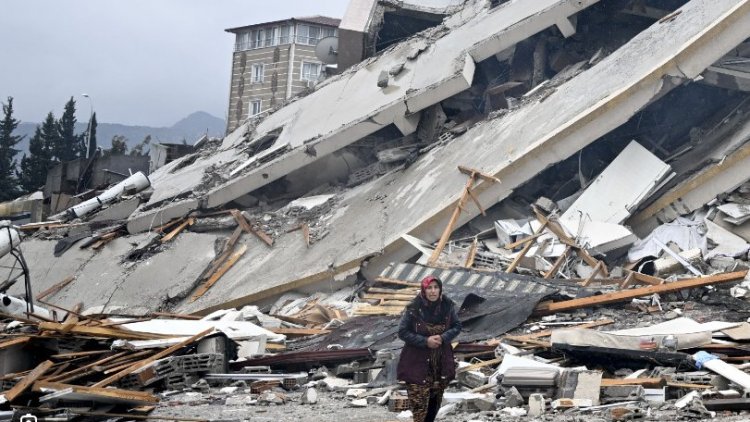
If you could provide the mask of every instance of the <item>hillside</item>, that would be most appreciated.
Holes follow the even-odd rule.
[[[98,123],[96,133],[99,146],[108,148],[112,138],[116,135],[121,135],[127,138],[129,147],[132,147],[143,140],[146,136],[151,135],[153,141],[168,143],[180,143],[184,141],[191,145],[206,133],[210,136],[223,137],[225,132],[226,124],[224,120],[211,115],[205,112],[199,111],[191,114],[168,127],[133,126],[114,123]],[[23,152],[28,151],[28,143],[33,134],[38,123],[22,122],[14,134],[26,136],[18,147]],[[79,121],[76,126],[76,133],[85,133],[88,121],[81,122]],[[20,154],[16,158],[20,160]]]

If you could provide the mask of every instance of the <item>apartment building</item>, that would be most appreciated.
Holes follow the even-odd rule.
[[[324,64],[316,57],[315,47],[320,39],[332,36],[338,36],[339,19],[321,16],[295,18],[227,29],[225,30],[236,35],[233,61],[227,124],[227,131],[231,132],[249,117],[259,115],[271,109],[285,100],[302,91],[313,86],[320,80],[324,70]]]

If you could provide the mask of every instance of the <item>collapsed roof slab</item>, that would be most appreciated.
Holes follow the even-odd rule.
[[[661,224],[670,222],[682,215],[686,215],[701,208],[722,193],[731,192],[750,179],[750,122],[738,130],[732,137],[743,142],[743,144],[725,155],[714,154],[714,164],[707,167],[665,193],[649,206],[628,220],[628,224],[632,226],[636,234],[643,236]]]
[[[176,300],[185,296],[192,290],[194,282],[214,257],[214,242],[219,236],[185,232],[163,247],[161,252],[137,262],[123,262],[124,257],[133,249],[133,245],[147,240],[153,234],[149,233],[115,239],[99,250],[81,249],[75,245],[58,258],[52,257],[56,241],[35,239],[26,240],[22,244],[22,249],[30,268],[33,292],[38,294],[69,276],[76,276],[75,280],[44,300],[69,309],[79,302],[84,303],[84,309],[95,307],[111,310],[118,309],[134,315],[156,310],[164,306],[165,301]],[[24,294],[22,283],[10,289],[10,294],[19,295]],[[8,264],[2,259],[0,265]]]
[[[750,34],[750,1],[726,0],[692,0],[672,19],[655,24],[592,68],[559,87],[548,96],[493,120],[481,123],[447,145],[435,148],[401,173],[393,173],[349,191],[328,218],[328,235],[307,249],[300,237],[289,234],[282,236],[272,251],[255,248],[199,301],[182,307],[184,311],[206,312],[224,307],[239,306],[333,277],[361,266],[365,273],[375,276],[390,262],[401,262],[415,253],[400,237],[405,233],[430,241],[437,239],[446,225],[467,178],[455,168],[458,164],[500,177],[502,184],[480,183],[477,188],[482,205],[486,208],[509,196],[514,189],[532,178],[547,166],[565,159],[626,121],[650,102],[675,86],[663,81],[675,77],[691,79]],[[460,224],[469,221],[480,213],[469,205],[461,215]]]
[[[472,13],[461,11],[445,21],[445,28],[427,31],[388,50],[380,56],[364,62],[345,73],[325,82],[313,93],[289,104],[262,120],[255,129],[254,143],[281,129],[273,145],[258,155],[250,157],[245,154],[245,138],[234,133],[223,142],[221,155],[243,156],[242,163],[232,166],[227,163],[224,169],[232,176],[229,181],[209,191],[202,206],[209,208],[217,207],[251,192],[387,126],[396,123],[407,131],[414,129],[405,118],[469,88],[472,84],[476,61],[485,59],[555,24],[598,2],[598,0],[540,0],[533,2],[513,1],[491,10],[484,8],[471,8]],[[189,190],[188,183],[176,181],[177,174],[160,183],[159,176],[152,179],[156,197],[162,202],[168,195],[159,194],[162,184],[179,185],[181,193]],[[128,230],[132,233],[148,229],[150,213],[134,215],[129,221]],[[262,162],[266,159],[270,161],[254,168],[233,173],[249,163]],[[215,159],[207,158],[192,165],[209,168],[205,161]],[[387,86],[380,88],[384,73],[389,76]]]

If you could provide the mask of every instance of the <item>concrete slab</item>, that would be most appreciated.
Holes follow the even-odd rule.
[[[72,248],[59,258],[53,258],[54,241],[31,239],[21,244],[30,269],[33,291],[37,294],[72,274],[76,279],[58,292],[44,299],[59,306],[69,308],[80,302],[84,302],[84,308],[103,307],[105,311],[114,307],[123,308],[135,314],[149,312],[162,307],[165,301],[186,296],[198,276],[214,257],[214,242],[219,236],[212,234],[199,234],[184,231],[159,253],[136,263],[122,263],[124,256],[138,243],[150,235],[145,234],[115,239],[97,252],[89,249]],[[23,285],[17,285],[10,289],[11,294],[23,294]],[[8,264],[4,257],[0,265]]]
[[[327,279],[338,273],[359,267],[366,259],[365,273],[375,275],[389,262],[401,261],[415,252],[400,236],[405,233],[427,241],[439,238],[464,185],[466,176],[458,172],[456,165],[472,167],[499,177],[503,184],[480,183],[476,190],[485,209],[507,197],[513,190],[548,166],[566,158],[623,123],[650,102],[674,87],[673,76],[688,79],[694,78],[704,69],[750,35],[750,1],[730,0],[692,0],[674,19],[655,24],[595,66],[561,86],[541,101],[533,102],[502,117],[476,125],[465,134],[446,145],[432,150],[402,173],[388,175],[349,191],[327,218],[329,234],[308,249],[298,236],[286,235],[281,237],[271,252],[252,245],[246,255],[215,287],[196,303],[181,306],[182,310],[206,312],[225,306],[237,306]],[[462,225],[480,213],[470,205],[458,221]]]
[[[282,108],[259,123],[255,129],[253,141],[246,143],[244,137],[233,132],[231,146],[225,141],[220,157],[213,156],[196,161],[191,169],[180,172],[186,177],[178,179],[171,176],[151,178],[155,193],[150,203],[154,204],[197,188],[199,176],[209,169],[215,171],[217,165],[229,167],[229,158],[238,159],[234,168],[228,168],[227,173],[257,159],[245,153],[247,145],[266,139],[270,133],[280,132],[274,143],[264,154],[291,149],[286,153],[259,166],[254,163],[228,181],[209,191],[204,206],[214,208],[255,190],[385,127],[395,123],[407,133],[415,127],[409,116],[471,87],[476,61],[483,60],[593,4],[599,0],[539,0],[532,3],[517,0],[490,10],[477,6],[465,9],[446,20],[445,26],[426,31],[407,41],[394,46],[378,57],[365,61],[339,76],[322,83],[315,92]],[[387,88],[378,87],[380,74],[402,64],[403,70],[390,78]],[[149,215],[134,215],[128,227],[131,233],[148,225],[132,220],[149,219]]]

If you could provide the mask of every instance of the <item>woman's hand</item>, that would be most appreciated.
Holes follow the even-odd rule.
[[[427,338],[427,347],[431,349],[435,349],[441,346],[442,342],[442,337],[438,335],[434,335]]]

